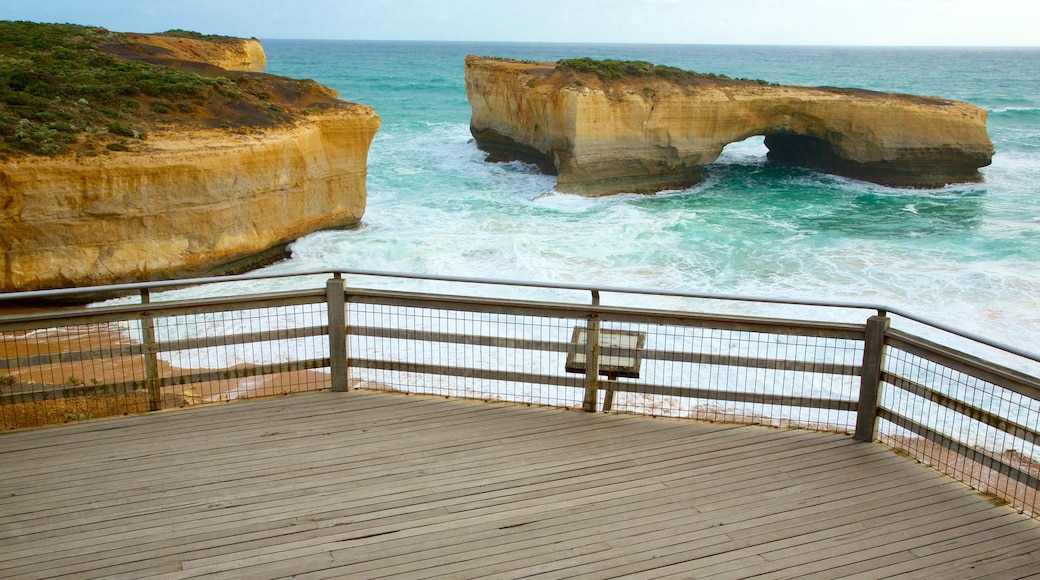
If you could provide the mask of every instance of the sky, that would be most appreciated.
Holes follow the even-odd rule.
[[[969,46],[1040,46],[1040,0],[508,0],[91,0],[0,0],[0,20],[24,20],[95,25],[122,32],[157,32],[177,28],[205,33],[258,38],[393,40],[496,41],[790,45]]]

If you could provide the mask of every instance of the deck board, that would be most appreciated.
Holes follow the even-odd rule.
[[[1040,554],[1040,524],[880,445],[824,433],[625,416],[357,391],[339,394],[323,392],[0,434],[0,577],[283,577],[534,577],[546,578],[763,577],[904,575],[918,578],[955,570],[958,577],[1023,576],[1034,573]]]

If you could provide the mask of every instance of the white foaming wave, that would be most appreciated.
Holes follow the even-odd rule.
[[[588,197],[575,194],[565,193],[553,189],[548,192],[538,194],[531,201],[534,206],[565,214],[580,214],[588,212],[594,205],[594,200]]]
[[[853,240],[825,252],[809,253],[802,248],[779,245],[773,249],[775,261],[788,266],[770,271],[765,262],[753,262],[744,267],[730,268],[728,286],[734,294],[798,298],[824,297],[834,300],[880,304],[902,309],[1001,341],[1022,346],[1035,351],[1040,350],[1040,272],[1024,262],[994,261],[966,263],[952,262],[931,251],[917,255],[871,247],[860,247]],[[767,316],[784,316],[799,311],[799,307],[749,306],[746,313]],[[691,272],[689,283],[696,283]],[[725,273],[712,279],[726,278]]]
[[[1001,263],[981,263],[964,273],[963,267],[940,260],[904,258],[882,255],[851,245],[826,256],[812,256],[776,249],[776,261],[789,265],[771,273],[762,268],[730,267],[711,276],[700,276],[696,269],[624,268],[615,273],[626,282],[619,285],[713,293],[721,291],[717,284],[721,280],[727,286],[722,292],[754,296],[789,297],[795,299],[819,298],[859,303],[880,304],[903,309],[954,327],[973,331],[997,341],[1020,345],[1028,350],[1040,351],[1040,277],[1024,266]],[[713,303],[711,307],[737,314],[777,317],[813,318],[862,323],[868,313],[763,304]],[[921,329],[925,335],[945,340],[950,339],[942,333]],[[631,305],[648,305],[648,298],[632,298]],[[660,307],[673,307],[675,300],[662,298]],[[998,353],[978,351],[990,358],[1001,357]],[[974,346],[965,342],[961,347],[970,351]]]
[[[991,114],[1023,113],[1036,112],[1040,111],[1040,107],[1022,106],[1008,106],[1006,107],[987,107],[986,110]]]
[[[163,342],[291,329],[322,325],[327,319],[325,304],[277,307],[233,312],[219,312],[155,318],[156,339]],[[233,368],[237,366],[267,364],[328,357],[328,343],[321,336],[301,338],[267,341],[241,345],[230,345],[162,352],[157,357],[177,368],[198,370]],[[141,329],[139,321],[119,322],[121,332],[128,341],[140,343]],[[161,297],[163,301],[179,298],[165,292]],[[240,288],[238,294],[249,292]]]
[[[292,244],[293,259],[274,266],[271,271],[289,272],[334,267],[645,288],[711,293],[874,302],[902,308],[1006,342],[1036,344],[1040,338],[1040,282],[1028,274],[1015,275],[1006,263],[973,266],[970,273],[944,255],[916,256],[897,248],[890,252],[852,240],[837,244],[782,222],[773,226],[789,234],[778,239],[756,238],[736,229],[763,219],[755,212],[726,207],[729,218],[720,220],[711,207],[692,211],[645,203],[646,196],[627,195],[593,199],[553,191],[554,177],[539,175],[532,166],[517,163],[487,164],[472,142],[466,124],[427,124],[421,133],[398,137],[415,129],[394,128],[373,146],[366,225],[356,230],[312,234]],[[986,185],[955,186],[933,191],[903,190],[809,172],[792,180],[807,185],[895,198],[912,195],[914,203],[894,203],[893,210],[923,209],[921,197],[947,200],[986,190]],[[268,347],[232,346],[221,351],[163,354],[172,363],[209,365],[281,362],[296,349],[321,356],[321,344],[288,344]],[[861,323],[868,312],[822,311],[791,306],[709,303],[705,308],[759,316],[821,318]],[[282,312],[245,321],[232,318],[205,321],[213,332],[234,333],[304,326],[322,313]],[[491,293],[505,297],[588,301],[588,295],[572,292],[534,292],[526,289],[496,288]],[[686,299],[607,296],[604,302],[677,309],[692,308]],[[206,288],[205,294],[276,291],[300,282],[274,281]],[[366,282],[389,288],[468,293],[448,284],[374,280]],[[689,190],[658,195],[679,199],[725,186],[723,172],[708,173],[705,181]],[[996,171],[1037,166],[1037,160],[1018,153],[995,158]],[[758,144],[742,142],[723,153],[739,161],[764,154]],[[202,289],[185,289],[155,299],[191,297]],[[1031,273],[1033,266],[1018,264],[1013,269]],[[325,285],[323,278],[306,282],[312,287]],[[422,167],[430,178],[415,182]]]
[[[915,259],[911,256],[881,256],[850,244],[815,261],[795,248],[773,247],[775,261],[787,265],[770,273],[760,268],[730,267],[721,278],[729,277],[733,293],[765,296],[816,297],[857,302],[874,302],[901,307],[953,325],[987,329],[983,333],[999,340],[1022,335],[1040,336],[1037,298],[1040,294],[1040,281],[1027,273],[1006,272],[1004,264],[981,264],[968,274],[953,265]],[[372,252],[373,268],[515,279],[569,281],[580,283],[713,292],[716,279],[698,275],[696,260],[674,269],[612,262],[610,245],[591,253],[571,252],[568,244],[597,244],[581,231],[556,238],[559,246],[545,246],[543,233],[534,232],[508,237],[494,235],[457,245],[467,247],[463,251],[442,240],[429,249],[428,256],[416,256],[414,244],[403,254],[380,242],[385,252]],[[320,307],[303,312],[284,309],[238,316],[218,314],[164,323],[160,339],[171,340],[214,334],[234,334],[321,324],[326,312]],[[327,346],[315,338],[250,345],[242,345],[163,354],[163,359],[179,367],[210,368],[327,356]],[[861,323],[870,312],[821,311],[802,307],[735,303],[719,309],[737,314],[798,318],[819,318]],[[301,245],[301,253],[310,245],[325,260],[344,260],[359,248],[344,241],[351,232],[325,232]],[[681,310],[691,308],[688,300],[611,294],[606,303]],[[504,287],[491,292],[503,297],[588,302],[582,293],[540,292]],[[454,286],[431,283],[405,283],[402,287],[434,292],[468,293]],[[380,346],[369,347],[364,357],[419,356],[414,352],[382,351]],[[516,361],[507,354],[479,363],[504,368],[512,368]],[[451,391],[456,388],[449,378],[416,388]],[[979,309],[988,296],[1001,298],[1000,309]],[[556,395],[540,400],[537,393],[516,392],[512,396],[550,403]],[[614,207],[605,221],[614,223],[628,208]],[[664,250],[663,241],[646,250]],[[1010,286],[1019,299],[1008,300]],[[546,370],[524,366],[529,373]],[[413,262],[417,257],[430,261]]]
[[[1034,152],[1018,151],[1009,152],[999,151],[994,155],[991,165],[981,169],[985,173],[995,170],[1004,170],[1009,172],[1013,175],[1016,172],[1028,172],[1033,173],[1040,172],[1040,158]]]
[[[549,197],[586,206],[602,204],[599,214],[588,218],[586,226],[570,230],[553,215],[533,219],[523,232],[515,232],[512,217],[484,223],[484,232],[470,231],[466,222],[442,227],[436,236],[420,230],[413,239],[400,239],[394,230],[374,228],[342,232],[323,232],[301,239],[293,245],[294,259],[273,267],[285,271],[336,267],[527,280],[572,281],[577,283],[770,296],[809,297],[818,296],[855,301],[882,302],[970,328],[999,340],[1017,335],[1023,320],[1031,320],[1021,338],[1036,340],[1040,333],[1036,325],[1040,281],[1027,274],[1031,268],[996,264],[982,275],[964,272],[964,265],[925,257],[906,256],[850,245],[821,253],[808,251],[803,242],[811,236],[796,231],[781,244],[759,248],[753,240],[744,240],[745,250],[734,250],[730,241],[701,238],[698,247],[680,247],[684,242],[669,229],[690,219],[681,213],[656,216],[624,204],[560,195]],[[247,286],[232,284],[206,288],[207,295],[284,289],[289,282],[270,281]],[[956,317],[949,316],[950,295],[964,296]],[[198,289],[185,289],[162,295],[161,300],[192,296]],[[778,315],[777,308],[769,305],[749,314]],[[1001,303],[1000,310],[979,309],[978,304]],[[1008,300],[1008,287],[1018,288],[1019,300]]]
[[[765,163],[768,150],[764,144],[764,136],[754,136],[742,141],[733,143],[726,145],[715,163],[721,165],[755,165]]]
[[[1040,156],[1023,152],[996,154],[991,165],[981,169],[986,182],[979,184],[983,189],[989,184],[998,183],[1002,194],[1000,199],[992,199],[990,204],[1011,203],[1019,208],[1034,206],[1036,192],[1040,190]]]
[[[889,186],[839,175],[805,169],[805,173],[788,178],[792,184],[809,188],[825,187],[837,191],[858,194],[868,194],[880,197],[903,197],[909,195],[916,197],[925,197],[939,199],[959,199],[966,194],[977,193],[985,190],[985,184],[975,183],[958,183],[948,184],[941,187],[928,189]]]

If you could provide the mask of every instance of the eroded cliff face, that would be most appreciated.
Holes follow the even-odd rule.
[[[236,269],[305,234],[322,229],[350,226],[359,222],[366,205],[367,152],[381,121],[371,108],[361,105],[344,105],[287,126],[234,132],[224,130],[173,132],[152,136],[133,152],[94,157],[24,158],[9,160],[0,167],[0,291],[16,291],[207,275]]]
[[[14,86],[0,106],[30,102],[55,118],[70,119],[60,148],[12,147],[0,150],[0,292],[20,291],[200,276],[245,270],[284,256],[285,244],[316,230],[355,226],[365,210],[368,150],[381,121],[370,107],[339,100],[336,92],[315,82],[242,71],[263,71],[266,59],[259,41],[173,31],[158,35],[123,33],[73,25],[10,24],[11,38],[38,40],[4,44],[5,50],[50,65],[44,89],[65,97],[42,101]],[[35,126],[22,107],[6,109],[0,132],[10,136],[12,127]],[[76,84],[99,78],[112,85],[111,91],[98,93]],[[94,49],[116,58],[93,57]],[[57,55],[66,65],[52,67]]]
[[[218,43],[211,40],[189,38],[159,34],[125,33],[125,37],[129,44],[129,49],[115,50],[114,46],[112,52],[124,57],[163,63],[169,60],[202,63],[218,67],[228,71],[263,72],[266,66],[266,54],[259,39],[225,38]]]
[[[466,58],[466,89],[472,109],[471,130],[479,147],[489,153],[489,160],[518,159],[538,164],[544,171],[558,174],[558,191],[592,195],[685,188],[700,181],[701,168],[715,161],[727,144],[765,134],[770,159],[888,185],[926,187],[982,180],[977,168],[988,165],[994,152],[985,127],[987,112],[969,104],[941,99],[853,90],[781,86],[725,79],[685,81],[650,75],[604,80],[593,74],[565,70],[552,63],[528,63],[472,56]]]

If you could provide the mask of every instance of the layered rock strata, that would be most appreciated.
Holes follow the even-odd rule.
[[[120,132],[90,131],[67,153],[51,157],[27,154],[0,156],[0,292],[22,291],[203,276],[241,271],[283,257],[287,243],[317,230],[348,227],[358,224],[366,207],[367,156],[381,120],[371,107],[339,100],[336,91],[315,83],[245,71],[262,71],[267,58],[257,40],[219,37],[209,40],[176,36],[124,34],[122,40],[98,47],[118,58],[195,71],[217,80],[202,86],[212,87],[181,106],[156,101],[165,108],[153,107]],[[133,110],[148,110],[134,99]],[[146,122],[147,137],[136,130]],[[106,149],[99,145],[114,140]]]
[[[689,187],[700,180],[703,167],[714,162],[727,144],[764,134],[771,160],[892,186],[936,187],[951,183],[981,181],[978,169],[989,164],[994,150],[985,128],[987,112],[970,104],[942,99],[845,89],[781,86],[695,74],[640,74],[611,78],[550,63],[535,63],[471,56],[466,58],[465,77],[468,98],[472,108],[471,133],[490,161],[517,159],[537,164],[543,171],[558,175],[558,191],[592,195],[632,192],[644,193]]]
[[[370,107],[358,105],[333,110],[296,125],[245,132],[209,131],[184,132],[150,139],[145,151],[93,157],[24,158],[8,161],[0,169],[0,289],[5,292],[209,275],[238,269],[261,260],[297,238],[317,230],[357,225],[366,206],[367,153],[380,119]]]
[[[125,42],[121,45],[111,45],[104,47],[107,52],[129,59],[146,61],[155,64],[194,62],[216,67],[228,71],[263,72],[266,66],[266,54],[260,41],[254,38],[247,39],[241,38],[220,37],[220,41],[208,40],[204,37],[199,39],[159,34],[124,33]]]

